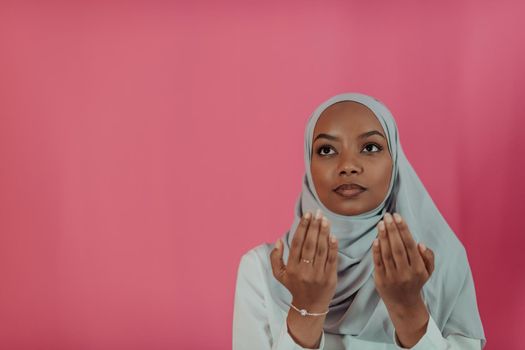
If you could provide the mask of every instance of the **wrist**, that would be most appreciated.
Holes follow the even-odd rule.
[[[422,301],[415,304],[416,305],[406,306],[399,306],[389,309],[389,313],[394,327],[397,338],[402,346],[409,348],[414,346],[425,335],[430,316],[424,302]]]
[[[303,316],[323,316],[327,314],[328,312],[328,310],[323,312],[318,313],[314,312],[309,312],[308,310],[304,309],[300,309],[297,307],[292,303],[290,306],[296,311],[300,313],[302,317]]]
[[[395,327],[395,333],[397,341],[403,348],[411,348],[415,346],[421,339],[426,333],[428,325],[428,320],[423,327],[419,328],[410,329],[402,330]]]
[[[292,305],[299,309],[304,309],[309,313],[324,313],[329,310],[329,305],[324,303],[320,303],[316,302],[317,303],[306,302],[299,299],[298,299],[293,298],[291,302]]]
[[[396,304],[387,306],[387,309],[391,317],[399,320],[412,319],[415,317],[423,315],[427,313],[427,309],[422,297],[420,297],[414,301],[410,303],[404,304]]]
[[[321,341],[325,316],[301,316],[298,312],[291,308],[290,309],[285,322],[287,327],[288,333],[295,343],[304,348],[313,349],[317,349]]]

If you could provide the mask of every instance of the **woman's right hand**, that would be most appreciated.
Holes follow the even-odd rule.
[[[328,221],[318,209],[314,218],[311,213],[305,213],[295,232],[291,245],[287,265],[283,262],[283,244],[280,239],[276,242],[275,247],[270,254],[270,258],[274,277],[288,289],[292,295],[292,302],[294,306],[305,309],[311,313],[320,313],[326,311],[334,295],[337,282],[337,271],[338,243],[335,237],[330,232],[330,226]]]

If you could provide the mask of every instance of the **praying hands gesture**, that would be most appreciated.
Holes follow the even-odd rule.
[[[377,291],[385,304],[395,328],[397,337],[401,345],[408,348],[413,347],[426,332],[429,315],[421,295],[421,290],[423,286],[430,277],[434,269],[434,253],[423,244],[416,244],[405,221],[396,212],[393,216],[387,212],[383,220],[378,223],[378,237],[373,242],[374,276]]]

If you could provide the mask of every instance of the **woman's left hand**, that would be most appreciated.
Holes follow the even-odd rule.
[[[378,224],[378,237],[374,241],[372,249],[375,269],[374,276],[377,291],[383,300],[393,322],[397,334],[403,345],[413,346],[425,332],[429,316],[421,294],[422,287],[430,277],[434,269],[434,253],[422,244],[417,244],[414,240],[406,223],[399,214],[395,213],[393,218],[388,212]]]
[[[420,291],[434,270],[434,256],[431,250],[420,244],[419,249],[410,232],[406,223],[399,214],[395,213],[393,218],[389,213],[386,213],[383,220],[378,223],[378,236],[373,245],[373,253],[375,269],[374,276],[377,290],[387,307],[410,307],[417,303],[421,297]]]

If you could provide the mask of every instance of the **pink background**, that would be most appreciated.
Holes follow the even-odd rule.
[[[378,1],[165,2],[161,1],[63,2],[51,1],[47,3],[0,4],[0,348],[5,349],[230,349],[235,276],[241,254],[264,241],[273,242],[289,228],[303,173],[303,129],[307,118],[318,104],[338,92],[357,91],[371,94],[388,104],[397,120],[404,150],[441,210],[467,249],[476,284],[479,307],[490,349],[522,349],[525,318],[522,229],[525,164],[523,153],[525,90],[525,58],[524,3],[519,1],[382,2]]]

